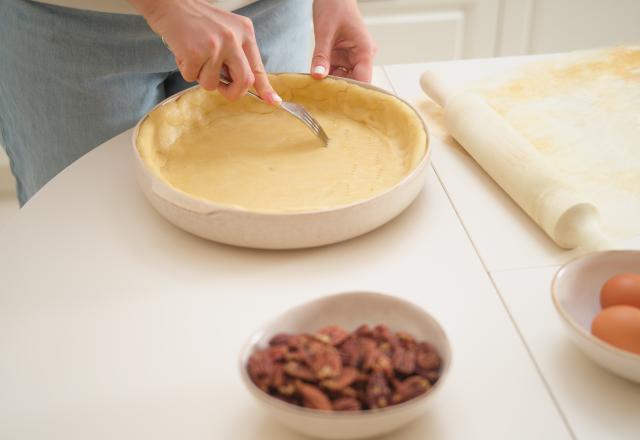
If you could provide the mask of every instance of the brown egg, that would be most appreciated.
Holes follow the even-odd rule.
[[[624,305],[615,305],[602,310],[593,320],[591,330],[593,335],[616,347],[633,353],[640,354],[640,308]]]
[[[606,281],[601,290],[600,299],[601,306],[605,308],[616,305],[627,305],[640,308],[640,274],[628,273],[622,273],[611,278]]]

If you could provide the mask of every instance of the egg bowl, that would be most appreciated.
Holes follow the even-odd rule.
[[[272,83],[284,99],[302,103],[323,126],[331,139],[326,149],[303,124],[284,112],[247,96],[234,103],[225,102],[216,92],[207,92],[197,86],[175,95],[160,103],[139,121],[133,132],[133,148],[138,181],[145,196],[159,213],[178,227],[206,239],[238,246],[269,249],[289,249],[319,246],[342,241],[371,231],[395,217],[412,202],[424,186],[430,155],[427,129],[417,112],[407,103],[381,88],[348,79],[332,77],[319,82],[304,74],[278,74],[271,77]],[[191,143],[207,147],[192,150],[194,159],[186,161]],[[212,169],[203,171],[205,163]]]
[[[640,355],[623,350],[609,344],[594,336],[590,331],[592,321],[600,311],[600,291],[604,283],[613,276],[625,272],[640,273],[640,251],[624,250],[599,252],[580,257],[562,266],[554,276],[551,287],[552,301],[564,327],[570,337],[586,356],[604,368],[622,377],[640,383]]]
[[[238,367],[243,382],[260,407],[279,422],[300,433],[317,438],[338,439],[357,439],[381,435],[398,429],[425,413],[437,400],[446,381],[452,360],[451,347],[445,332],[436,320],[421,307],[400,298],[385,294],[364,291],[341,293],[322,297],[290,309],[255,331],[241,350]],[[426,393],[405,402],[381,409],[341,412],[328,412],[310,409],[283,402],[261,390],[250,378],[247,369],[248,359],[256,350],[268,346],[269,339],[279,333],[293,333],[312,332],[328,325],[339,325],[350,331],[362,324],[385,324],[395,331],[405,331],[413,335],[417,340],[429,342],[437,351],[441,359],[440,379]]]

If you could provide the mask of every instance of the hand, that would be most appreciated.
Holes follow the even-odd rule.
[[[252,85],[266,102],[277,105],[282,101],[270,84],[258,48],[252,23],[250,19],[211,6],[207,0],[129,0],[143,15],[154,32],[162,36],[175,56],[176,64],[185,80],[189,82],[197,81],[207,90],[217,90],[229,100],[234,100],[244,95]],[[229,86],[219,83],[220,72],[226,69],[232,81]]]
[[[315,37],[315,50],[313,55],[311,72],[313,77],[320,79],[329,74],[345,77],[367,82],[371,81],[373,61],[377,49],[374,42],[367,29],[360,14],[356,0],[315,0],[313,6],[313,13]]]

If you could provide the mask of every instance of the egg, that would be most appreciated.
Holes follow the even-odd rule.
[[[634,353],[640,354],[640,308],[624,305],[615,305],[604,309],[595,317],[592,323],[591,330],[593,335],[610,344],[620,349]]]
[[[640,274],[628,273],[622,273],[608,279],[602,287],[600,295],[600,301],[602,308],[606,308],[616,305],[626,305],[640,308]]]

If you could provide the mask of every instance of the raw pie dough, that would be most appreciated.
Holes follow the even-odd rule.
[[[591,199],[599,209],[607,232],[615,240],[623,240],[640,234],[640,46],[623,46],[611,48],[566,54],[549,61],[534,63],[505,78],[497,78],[478,87],[489,103],[513,127],[530,141],[536,148],[567,181]]]
[[[411,172],[424,157],[426,146],[426,135],[419,118],[409,106],[391,96],[339,80],[327,79],[318,82],[305,75],[285,75],[272,76],[272,84],[284,100],[302,104],[322,124],[330,139],[328,149],[300,122],[284,111],[269,106],[251,97],[245,97],[235,102],[228,102],[216,92],[210,92],[197,88],[153,111],[140,126],[137,147],[142,158],[156,176],[189,195],[217,203],[255,211],[279,212],[329,209],[366,199],[395,185]]]

